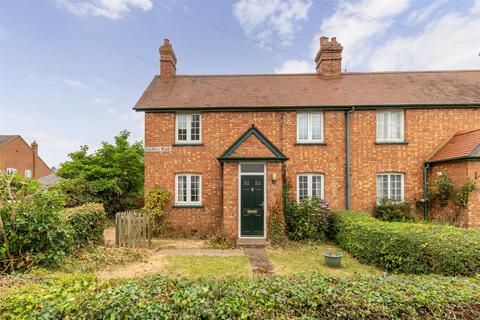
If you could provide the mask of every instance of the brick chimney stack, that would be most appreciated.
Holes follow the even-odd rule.
[[[322,77],[327,78],[337,78],[341,76],[341,63],[342,57],[341,55],[343,48],[341,44],[337,42],[335,37],[332,37],[330,41],[328,37],[321,36],[320,41],[320,49],[317,54],[315,59],[316,65],[316,70]]]
[[[166,79],[174,77],[176,73],[176,62],[177,62],[175,54],[169,40],[165,38],[164,43],[159,49],[160,57],[160,77]]]
[[[36,141],[33,141],[31,145],[31,148],[35,155],[38,155],[38,145]]]
[[[31,148],[33,152],[32,157],[33,164],[32,177],[35,178],[37,177],[36,172],[36,168],[38,153],[38,145],[36,141],[33,141],[31,144]]]

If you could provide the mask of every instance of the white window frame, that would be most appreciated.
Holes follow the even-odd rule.
[[[375,182],[376,184],[376,192],[377,204],[380,204],[380,201],[386,197],[380,198],[379,195],[378,177],[380,176],[384,176],[384,175],[388,176],[387,183],[388,186],[387,191],[387,198],[392,201],[397,202],[404,202],[405,196],[404,197],[405,185],[405,174],[400,172],[379,172],[381,173],[377,173]],[[391,176],[393,175],[399,175],[401,178],[401,199],[399,200],[395,200],[391,198],[392,191],[391,188]]]
[[[198,173],[177,173],[179,174],[175,174],[175,205],[184,206],[201,206],[202,204],[202,175]],[[179,201],[178,196],[178,177],[180,177],[181,176],[185,176],[187,177],[186,186],[187,197],[187,201]],[[191,177],[194,176],[198,176],[199,178],[199,197],[198,201],[191,201]]]
[[[297,185],[296,191],[297,197],[297,202],[300,202],[300,176],[307,176],[307,197],[312,197],[312,177],[315,176],[320,176],[321,178],[321,187],[320,198],[324,200],[324,196],[325,188],[324,190],[325,180],[325,175],[321,173],[298,173],[297,176],[297,181],[296,185]]]
[[[404,130],[405,114],[405,110],[377,110],[376,115],[376,141],[381,143],[398,142],[404,142]],[[398,113],[401,115],[400,120],[400,138],[395,138],[391,137],[391,131],[390,133],[391,123],[391,114]],[[386,137],[380,137],[380,128],[381,124],[379,119],[381,114],[385,114],[387,123],[387,132],[385,133]]]
[[[12,175],[16,173],[17,173],[17,169],[15,168],[6,168],[6,174],[8,175]]]
[[[178,144],[201,144],[202,142],[202,118],[201,113],[176,113],[175,118],[175,143]],[[179,140],[178,127],[179,129],[179,117],[180,115],[187,116],[187,139],[185,140]],[[193,116],[198,114],[199,118],[199,140],[192,140],[191,137],[191,128],[192,116]]]
[[[324,143],[324,113],[322,112],[297,112],[296,124],[297,128],[297,143],[302,144],[302,143],[306,144],[313,143]],[[312,137],[313,133],[312,120],[312,115],[316,114],[314,115],[320,115],[321,119],[321,129],[320,134],[321,132],[321,138],[319,139],[313,139]],[[300,139],[300,132],[299,117],[303,115],[307,115],[307,139]]]
[[[31,178],[32,176],[32,171],[28,169],[26,169],[24,173],[24,177],[27,178]]]

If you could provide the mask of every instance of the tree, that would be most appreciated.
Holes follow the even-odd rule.
[[[103,142],[102,147],[92,154],[88,154],[89,146],[82,146],[79,151],[68,154],[71,160],[63,163],[57,171],[57,175],[62,178],[59,186],[67,196],[67,206],[75,206],[90,202],[102,202],[107,212],[111,215],[119,211],[140,207],[139,199],[143,192],[144,175],[143,146],[141,142],[129,143],[128,139],[131,134],[127,131],[122,131],[115,139],[115,144]]]

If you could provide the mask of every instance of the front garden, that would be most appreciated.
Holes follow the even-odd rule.
[[[269,234],[272,246],[261,252],[271,267],[266,273],[255,269],[248,250],[232,249],[229,241],[220,233],[208,239],[177,239],[155,238],[151,249],[120,248],[104,246],[104,234],[111,238],[111,232],[103,231],[109,223],[108,212],[122,204],[121,194],[103,193],[105,186],[118,190],[122,183],[112,186],[109,181],[115,173],[98,167],[102,162],[90,159],[84,153],[74,154],[80,164],[66,166],[64,174],[72,176],[60,186],[43,188],[35,182],[15,176],[0,175],[1,232],[0,261],[0,319],[250,319],[293,319],[308,318],[331,319],[480,319],[480,231],[437,224],[409,221],[401,205],[384,204],[377,208],[376,215],[386,222],[365,213],[350,211],[332,212],[325,201],[309,197],[298,203],[292,200],[288,186],[284,187],[283,201],[273,208],[268,223]],[[170,195],[159,187],[146,192],[144,210],[152,214],[156,234],[164,234],[163,208]],[[128,146],[120,138],[116,147],[107,145],[101,153],[101,159],[111,158],[115,147],[120,155]],[[323,256],[325,252],[333,255],[342,254],[342,267],[327,267]],[[73,173],[78,166],[89,167],[80,174]],[[102,176],[100,183],[94,182],[94,171]],[[138,154],[136,150],[130,155],[136,162]]]

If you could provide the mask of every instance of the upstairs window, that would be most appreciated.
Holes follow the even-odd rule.
[[[321,174],[317,174],[303,173],[297,175],[297,199],[299,202],[303,199],[307,197],[315,197],[324,198],[324,176]]]
[[[297,114],[297,143],[323,143],[323,112],[302,112]]]
[[[402,110],[398,111],[377,111],[377,142],[404,142],[404,111]]]
[[[400,173],[382,173],[377,175],[377,203],[380,203],[381,200],[386,198],[387,199],[398,202],[402,202],[404,199],[404,174]]]
[[[201,143],[201,118],[200,114],[185,114],[181,113],[176,115],[176,143],[181,144],[197,144]]]
[[[26,171],[25,169],[24,177],[27,178],[31,178],[32,176],[32,171],[27,169]]]
[[[6,170],[6,174],[8,175],[12,175],[16,173],[17,173],[17,169],[13,168],[7,168]]]
[[[197,174],[183,174],[176,174],[176,199],[175,203],[178,205],[201,205],[201,175]]]

